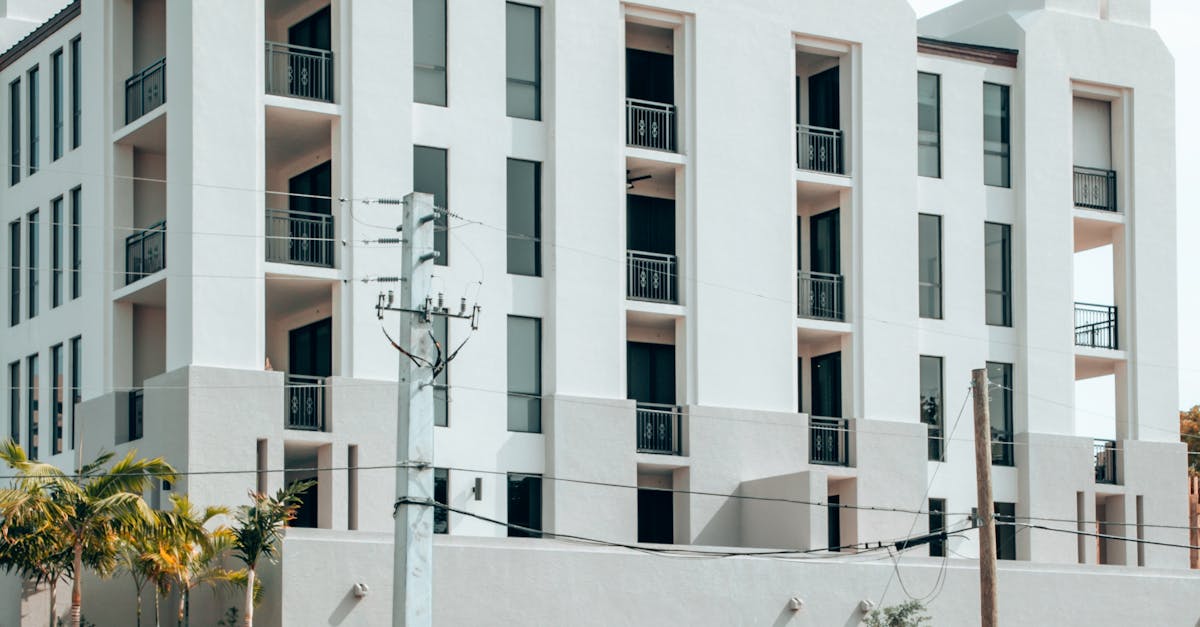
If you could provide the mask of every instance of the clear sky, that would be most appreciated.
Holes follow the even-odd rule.
[[[1196,270],[1200,268],[1200,216],[1196,211],[1200,198],[1200,186],[1185,184],[1189,177],[1200,170],[1200,116],[1187,114],[1196,108],[1184,104],[1200,102],[1200,37],[1196,37],[1196,28],[1200,23],[1200,3],[1196,0],[1152,0],[1152,24],[1175,56],[1176,84],[1176,115],[1178,246],[1179,253],[1178,280],[1180,392],[1179,408],[1200,404],[1200,305],[1200,293],[1196,288]],[[1113,399],[1111,381],[1101,379],[1077,384],[1076,404],[1080,430],[1090,428],[1094,437],[1112,436]],[[1076,257],[1075,290],[1077,300],[1104,303],[1112,303],[1111,270],[1103,249],[1096,255],[1081,254]],[[919,17],[953,4],[956,0],[908,0]]]

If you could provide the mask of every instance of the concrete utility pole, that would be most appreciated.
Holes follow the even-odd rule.
[[[975,461],[977,481],[978,516],[980,577],[981,627],[996,627],[998,620],[996,567],[997,556],[994,507],[991,482],[991,466],[992,462],[989,405],[989,382],[986,369],[976,369],[971,372],[974,403],[974,417]]]
[[[433,500],[434,409],[432,379],[406,355],[400,354],[397,443],[396,505],[394,536],[393,627],[423,627],[432,626],[433,508],[427,505],[401,501],[401,499]],[[427,310],[434,258],[434,210],[433,195],[413,193],[404,197],[401,235],[403,260],[400,287],[401,322],[398,342],[406,343],[408,352],[421,359],[432,361],[431,318]],[[414,311],[425,307],[424,315]]]

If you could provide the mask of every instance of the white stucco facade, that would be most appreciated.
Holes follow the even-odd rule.
[[[544,531],[631,545],[652,527],[679,545],[733,550],[817,550],[810,558],[677,559],[547,539],[507,538],[507,527],[455,512],[434,545],[436,624],[855,624],[862,599],[891,604],[906,599],[894,567],[913,593],[933,587],[944,562],[921,545],[893,563],[880,551],[823,548],[893,541],[931,530],[930,499],[941,499],[946,529],[965,529],[976,501],[968,385],[971,368],[1011,364],[1010,400],[1009,460],[993,465],[995,501],[1014,505],[1013,561],[1001,560],[1001,614],[1005,624],[1195,624],[1200,614],[1187,600],[1200,586],[1188,570],[1187,545],[1186,454],[1177,437],[1174,65],[1149,21],[1150,0],[967,0],[918,21],[904,0],[645,0],[521,0],[539,9],[538,120],[508,116],[505,1],[445,0],[445,107],[414,101],[414,4],[379,0],[80,0],[53,17],[8,1],[11,19],[50,20],[0,59],[0,87],[17,81],[21,115],[14,125],[5,89],[0,141],[10,155],[0,189],[0,284],[9,316],[0,328],[4,430],[31,443],[31,356],[36,356],[38,456],[65,468],[104,449],[162,456],[188,476],[147,496],[162,505],[169,489],[200,503],[241,504],[248,492],[315,475],[305,528],[290,531],[279,564],[266,567],[258,625],[381,625],[390,615],[398,355],[381,332],[374,305],[401,270],[394,200],[414,191],[414,145],[446,150],[447,264],[434,267],[435,292],[483,306],[478,329],[448,370],[447,426],[436,427],[434,466],[448,469],[447,503],[482,518],[510,519],[509,473],[541,475],[540,522]],[[540,318],[539,429],[512,431],[507,404],[514,389],[508,317]],[[947,539],[946,588],[928,606],[937,624],[970,624],[977,615],[976,534],[968,530]],[[666,54],[671,116],[669,146],[643,128],[625,100],[651,76],[627,50]],[[1101,322],[1079,323],[1072,276],[1085,251],[1111,251],[1112,299]],[[1007,87],[1008,186],[985,184],[985,83]],[[1007,324],[988,324],[985,222],[1009,227]],[[85,615],[99,626],[132,623],[131,583],[87,579]],[[918,175],[918,73],[937,75],[937,176]],[[921,315],[918,215],[939,215],[938,317]],[[513,227],[508,159],[540,163],[536,233]],[[941,358],[939,413],[945,461],[931,460],[919,357]],[[0,625],[38,625],[43,608],[10,577],[0,590]],[[1078,419],[1076,382],[1109,376],[1116,394],[1108,416]],[[672,271],[641,273],[628,257],[640,228],[667,243]],[[671,356],[669,371],[644,399],[634,345]],[[325,41],[279,53],[299,23],[326,9]],[[537,242],[538,276],[509,273],[512,243]],[[53,64],[63,49],[62,152],[55,159]],[[193,624],[209,624],[236,600],[193,595]],[[1115,442],[1114,475],[1098,479],[1095,438]],[[666,227],[634,219],[637,202],[668,203]],[[31,142],[29,71],[38,65],[38,142]],[[1080,190],[1078,166],[1100,170],[1116,186]],[[61,345],[62,435],[56,434],[54,347]],[[677,490],[651,513],[637,488]],[[673,292],[638,292],[633,283],[670,277]],[[30,212],[38,210],[38,250],[30,260]],[[448,322],[452,347],[471,333],[465,323]],[[648,441],[644,427],[662,425],[670,445]],[[52,213],[61,195],[63,223],[55,249]],[[325,166],[327,190],[300,186]],[[75,63],[79,64],[79,122],[73,116]],[[129,407],[141,398],[140,437]],[[675,410],[645,411],[666,396]],[[14,267],[9,228],[20,234]],[[304,360],[314,341],[318,373]],[[295,77],[317,70],[316,88]]]

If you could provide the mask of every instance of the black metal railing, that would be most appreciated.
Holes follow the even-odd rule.
[[[134,389],[129,391],[127,423],[128,425],[128,440],[132,441],[143,437],[144,415],[144,389]]]
[[[1085,303],[1075,303],[1075,344],[1078,346],[1109,349],[1115,350],[1119,348],[1118,335],[1118,311],[1116,306],[1101,305]]]
[[[130,123],[166,102],[165,57],[156,61],[126,80],[125,85],[125,124]]]
[[[266,261],[333,268],[334,264],[334,224],[332,215],[300,211],[267,208],[265,212],[266,218]]]
[[[328,102],[334,102],[333,75],[333,52],[328,50],[268,41],[266,45],[265,61],[266,65],[265,90],[269,94],[304,98]]]
[[[797,165],[798,169],[834,174],[844,174],[843,155],[843,132],[839,130],[808,125],[798,124],[796,128],[797,138]]]
[[[1110,211],[1118,211],[1117,198],[1117,180],[1115,171],[1078,166],[1074,166],[1074,203],[1076,207]]]
[[[845,466],[849,465],[849,421],[844,418],[810,417],[810,463],[817,464]]]
[[[675,105],[630,98],[626,98],[627,122],[627,145],[674,152],[676,150],[675,117]]]
[[[676,455],[682,455],[682,411],[678,406],[638,402],[636,407],[637,421],[637,451],[645,453]]]
[[[798,273],[798,317],[839,321],[844,321],[843,290],[843,275],[817,272],[802,271]]]
[[[1094,460],[1095,482],[1105,484],[1117,484],[1117,443],[1113,440],[1095,439],[1093,443]]]
[[[288,374],[285,381],[286,422],[285,427],[291,429],[325,431],[325,378]]]
[[[133,234],[126,238],[126,286],[144,277],[151,275],[164,269],[166,264],[165,246],[166,242],[166,221],[161,221],[145,229],[139,229]]]
[[[677,276],[677,260],[675,256],[641,251],[627,251],[627,296],[631,299],[670,303],[678,303]]]
[[[1001,430],[993,427],[990,431],[991,435],[992,464],[1002,466],[1013,466],[1015,462],[1014,452],[1013,435],[1010,431]]]

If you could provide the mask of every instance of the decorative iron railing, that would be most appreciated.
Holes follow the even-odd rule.
[[[126,80],[125,85],[125,124],[130,123],[166,102],[165,57],[156,61]]]
[[[266,261],[333,268],[334,264],[334,224],[332,215],[301,211],[268,208],[265,212],[266,218]]]
[[[675,256],[641,251],[627,251],[627,296],[631,299],[670,303],[678,303],[677,274],[677,260]]]
[[[318,431],[325,431],[325,378],[288,374],[285,381],[286,420],[285,427],[291,429]]]
[[[844,321],[843,290],[843,275],[817,272],[802,271],[798,273],[798,317],[807,318],[840,321]]]
[[[265,87],[267,94],[305,98],[327,102],[334,102],[333,75],[333,52],[328,50],[268,41],[266,45],[265,61],[266,65]]]
[[[797,136],[797,165],[798,169],[834,174],[844,174],[843,155],[843,132],[839,130],[808,125],[798,124],[796,128]]]
[[[645,403],[638,402],[636,407],[637,421],[637,452],[670,455],[682,455],[682,412],[679,406]]]
[[[1095,483],[1112,484],[1117,484],[1117,457],[1118,453],[1117,444],[1114,440],[1095,439],[1093,443],[1095,479]]]
[[[810,417],[810,463],[817,464],[845,466],[849,466],[849,421],[844,418]]]
[[[1074,166],[1074,204],[1078,207],[1117,212],[1117,180],[1115,171],[1078,166]]]
[[[1118,312],[1116,306],[1101,305],[1085,303],[1075,303],[1075,345],[1085,347],[1111,349],[1115,350],[1119,348],[1118,335]]]
[[[133,234],[126,238],[126,285],[164,269],[166,264],[165,246],[166,242],[166,221],[161,221],[145,229],[139,229]]]
[[[627,145],[674,152],[676,148],[675,120],[676,110],[674,105],[630,98],[626,98],[627,126]]]

